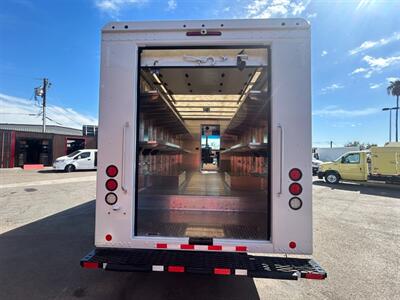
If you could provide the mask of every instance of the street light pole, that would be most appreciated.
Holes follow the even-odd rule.
[[[382,108],[382,111],[389,111],[390,115],[389,122],[389,142],[391,142],[391,108],[385,107],[387,108]]]
[[[387,108],[383,108],[382,111],[389,111],[389,142],[391,142],[392,132],[392,110],[398,110],[400,107],[391,107],[393,108],[385,107]]]

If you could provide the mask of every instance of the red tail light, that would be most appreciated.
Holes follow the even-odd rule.
[[[113,179],[108,179],[110,180],[107,180],[105,185],[107,190],[111,191],[115,191],[117,189],[118,185],[117,181]]]
[[[296,246],[296,242],[292,241],[289,243],[289,247],[292,249],[296,248],[297,244]]]
[[[301,179],[302,178],[302,174],[301,170],[297,168],[294,168],[290,170],[289,175],[290,179],[294,181],[297,181]]]
[[[292,183],[289,187],[289,192],[293,195],[300,195],[302,192],[302,186],[298,183]]]
[[[118,169],[115,165],[111,165],[107,167],[106,172],[107,176],[111,177],[115,177],[118,173]]]
[[[111,241],[112,239],[112,238],[111,234],[107,234],[105,237],[106,241]]]

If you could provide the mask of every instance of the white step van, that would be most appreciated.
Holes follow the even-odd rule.
[[[245,276],[284,279],[325,279],[326,273],[310,256],[313,250],[312,235],[311,117],[310,26],[304,19],[260,19],[252,20],[165,21],[159,22],[115,22],[107,24],[102,31],[99,130],[99,159],[97,182],[95,249],[81,260],[82,267],[119,271],[155,271]]]
[[[72,172],[76,170],[93,170],[97,169],[97,149],[82,149],[73,152],[65,156],[60,157],[55,160],[52,167],[56,170],[64,171],[68,172]]]

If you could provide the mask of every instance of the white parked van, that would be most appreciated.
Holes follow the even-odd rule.
[[[80,261],[83,268],[119,271],[151,271],[244,276],[283,279],[324,279],[327,273],[309,256],[301,258],[286,255],[311,255],[313,250],[312,233],[311,120],[310,25],[303,19],[261,19],[255,20],[219,20],[109,23],[102,29],[99,128],[99,147],[101,154],[97,175],[95,249]],[[284,254],[279,257],[266,254]],[[247,253],[265,254],[256,256]]]
[[[62,170],[67,172],[71,172],[77,170],[88,170],[97,169],[97,149],[84,149],[78,150],[73,152],[68,155],[60,157],[55,160],[52,167],[56,170]]]

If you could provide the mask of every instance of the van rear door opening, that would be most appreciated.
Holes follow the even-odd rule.
[[[138,96],[137,175],[137,192],[136,236],[153,236],[250,240],[269,240],[268,208],[269,194],[268,184],[269,148],[268,140],[269,116],[269,89],[268,47],[249,47],[199,47],[167,49],[139,49],[140,73]]]

